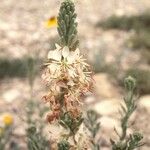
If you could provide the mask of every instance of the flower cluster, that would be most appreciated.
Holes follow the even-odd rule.
[[[82,103],[81,100],[82,96],[88,92],[91,88],[92,83],[91,72],[89,66],[85,61],[80,53],[79,48],[74,51],[70,51],[68,47],[67,46],[63,47],[60,47],[60,46],[56,44],[56,49],[52,51],[49,51],[48,56],[48,62],[45,64],[46,66],[45,70],[42,76],[46,84],[49,88],[49,93],[43,97],[45,101],[50,103],[51,110],[52,110],[50,114],[48,116],[48,121],[51,122],[57,119],[59,119],[60,115],[64,113],[65,112],[70,113],[70,114],[73,118],[77,118],[81,114],[80,107]]]

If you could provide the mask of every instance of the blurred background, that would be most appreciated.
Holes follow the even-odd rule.
[[[137,112],[131,117],[131,122],[135,122],[130,132],[137,130],[143,132],[145,144],[140,150],[150,150],[150,117],[149,119],[150,111],[150,0],[76,0],[76,11],[78,15],[78,27],[81,51],[84,55],[94,71],[95,87],[95,97],[91,96],[85,100],[86,106],[96,110],[101,116],[101,130],[100,134],[101,140],[101,144],[104,149],[109,149],[109,139],[114,136],[114,127],[119,128],[119,117],[118,110],[124,94],[123,79],[129,75],[134,76],[137,80],[137,94],[139,98]],[[32,121],[37,125],[40,119],[36,116],[44,116],[45,108],[43,108],[42,96],[46,92],[45,85],[41,82],[42,64],[46,59],[48,51],[54,48],[54,43],[60,42],[57,32],[57,25],[53,19],[57,16],[60,4],[60,0],[44,0],[40,1],[36,0],[1,0],[0,9],[0,130],[4,124],[12,124],[11,129],[11,136],[5,149],[10,149],[13,147],[19,147],[21,150],[26,149],[26,140],[25,136],[27,131],[28,126]],[[45,117],[42,117],[43,124],[46,124]]]

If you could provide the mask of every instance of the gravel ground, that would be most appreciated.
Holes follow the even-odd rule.
[[[22,1],[14,0],[1,0],[0,11],[0,50],[1,48],[0,55],[2,57],[12,57],[10,58],[19,57],[23,57],[28,54],[35,55],[38,53],[42,58],[50,47],[50,41],[55,39],[57,35],[56,28],[50,29],[46,29],[43,24],[45,20],[52,16],[56,16],[58,12],[60,1],[58,0],[45,0],[41,1],[35,0],[20,0]],[[81,41],[81,47],[91,56],[92,51],[98,51],[102,49],[106,49],[106,51],[110,51],[114,53],[120,51],[120,49],[123,49],[123,42],[128,36],[128,34],[124,32],[114,31],[104,31],[101,29],[95,27],[95,24],[113,14],[120,15],[131,15],[141,13],[146,10],[150,8],[150,0],[105,0],[105,2],[102,0],[78,0],[76,5],[78,15],[79,29],[79,34]]]
[[[47,51],[54,45],[54,41],[56,41],[57,35],[56,28],[48,29],[44,28],[44,21],[52,16],[56,16],[59,8],[60,0],[45,0],[41,1],[37,0],[1,0],[0,9],[0,58],[5,57],[11,59],[18,58],[22,58],[28,55],[35,57],[45,58]],[[98,22],[108,17],[113,14],[119,15],[132,15],[141,13],[150,8],[150,0],[82,0],[75,0],[77,7],[76,7],[78,15],[79,29],[79,36],[81,40],[80,47],[82,48],[82,52],[86,54],[89,59],[93,60],[93,56],[98,52],[107,54],[107,61],[114,61],[119,54],[123,54],[123,61],[130,64],[138,61],[138,54],[133,56],[129,49],[124,46],[124,42],[131,34],[123,31],[114,31],[116,30],[105,31],[102,29],[95,26]],[[1,111],[9,111],[15,114],[13,110],[19,110],[23,102],[28,99],[29,95],[29,87],[26,79],[5,79],[2,81],[0,81],[0,103]],[[137,114],[138,118],[137,123],[135,126],[137,129],[141,129],[146,136],[146,141],[149,141],[149,112],[144,110],[141,107]],[[44,89],[39,78],[35,81],[34,95],[39,101],[41,97]],[[140,150],[149,150],[149,143],[144,147]],[[101,132],[105,136],[106,131],[108,128]],[[108,124],[107,120],[105,124]],[[128,57],[128,60],[125,59]],[[129,54],[131,54],[129,58]],[[141,113],[145,115],[141,115]]]

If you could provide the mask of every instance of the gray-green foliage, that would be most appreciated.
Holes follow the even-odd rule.
[[[135,68],[131,68],[127,70],[125,75],[123,76],[127,76],[129,75],[133,76],[136,80],[137,82],[138,88],[137,88],[140,94],[149,94],[150,92],[150,69],[146,68],[146,69],[139,68],[133,67]]]
[[[33,127],[29,127],[27,131],[28,143],[28,150],[49,150],[49,145],[50,147],[48,140],[45,140],[45,137],[43,136],[42,135],[39,131],[38,132],[36,126],[31,126]]]
[[[101,52],[101,51],[98,52],[94,54],[94,59],[91,63],[91,64],[93,67],[94,72],[97,73],[101,72],[105,72],[106,66],[107,65],[106,62],[106,51]]]
[[[27,103],[26,116],[27,116],[26,121],[26,122],[28,126],[26,130],[27,140],[27,144],[28,150],[49,150],[50,145],[48,140],[46,138],[43,133],[44,129],[44,124],[41,122],[43,122],[42,119],[43,116],[47,110],[47,108],[45,107],[40,107],[40,104],[37,102],[35,102],[32,100]],[[39,117],[40,118],[35,118],[35,114]]]
[[[91,145],[92,150],[100,150],[100,146],[98,142],[96,140],[96,134],[97,136],[99,129],[100,131],[100,122],[98,121],[99,117],[99,115],[93,110],[88,110],[87,113],[85,120],[84,118],[84,123],[87,128],[91,134],[91,143],[92,147]]]
[[[125,16],[117,16],[113,15],[111,16],[106,20],[98,23],[98,26],[100,26],[104,28],[105,29],[113,29],[128,30],[135,29],[133,30],[140,31],[141,29],[145,30],[143,29],[150,29],[150,25],[149,27],[150,21],[150,11],[147,11],[143,13],[138,15],[129,16],[123,15]]]
[[[127,132],[127,128],[128,130],[129,123],[128,123],[131,116],[135,110],[136,108],[136,100],[134,96],[134,91],[136,86],[136,82],[135,79],[129,76],[130,77],[126,78],[124,83],[126,91],[126,96],[124,98],[124,104],[126,105],[121,105],[121,109],[120,113],[122,117],[121,120],[121,130],[122,128],[121,136],[118,132],[117,135],[119,136],[119,140],[117,141],[113,141],[111,138],[112,149],[115,150],[133,150],[138,147],[141,146],[142,146],[143,143],[141,143],[142,138],[143,138],[141,134],[135,132],[128,137]]]
[[[11,77],[26,77],[27,75],[27,68],[26,61],[27,63],[26,59],[21,59],[23,60],[19,59],[13,59],[11,60],[7,58],[1,58],[0,61],[0,78]]]
[[[74,141],[75,144],[77,144],[75,137],[76,134],[79,129],[79,128],[83,121],[82,115],[78,116],[80,117],[74,118],[67,112],[63,114],[62,114],[60,118],[59,123],[62,127],[68,130],[69,130],[69,134],[67,134],[63,137],[67,140],[69,137],[72,137]]]
[[[0,127],[1,132],[0,133],[0,150],[6,150],[8,148],[12,150],[20,150],[18,143],[15,142],[12,137],[13,137],[13,127],[11,126],[6,126],[2,128]]]
[[[36,63],[35,61],[32,57],[28,57],[30,58],[27,58],[27,62],[28,72],[28,79],[31,90],[32,93],[33,84],[34,84],[35,77],[37,70],[36,69],[36,65],[35,67]]]
[[[6,126],[6,127],[2,129],[1,127],[1,131],[2,130],[0,134],[0,150],[5,150],[7,144],[8,144],[11,137],[11,134],[12,130],[10,126]]]
[[[140,50],[142,57],[144,54],[144,61],[148,61],[146,62],[150,63],[150,27],[150,11],[145,11],[144,13],[137,15],[129,16],[123,15],[125,16],[114,16],[114,15],[110,17],[106,20],[99,23],[98,22],[98,26],[100,26],[105,29],[114,29],[125,30],[127,31],[132,30],[136,32],[126,41],[127,45],[135,50]],[[145,54],[146,52],[146,56]]]
[[[9,146],[10,149],[13,150],[20,150],[21,149],[18,143],[16,142],[18,141],[14,142],[16,141],[11,141],[10,145]]]
[[[59,142],[58,145],[58,150],[69,150],[70,149],[70,145],[68,141],[64,140],[63,140]]]
[[[113,146],[112,145],[112,150],[133,150],[137,148],[142,146],[144,144],[140,142],[142,141],[141,140],[143,139],[143,136],[139,133],[133,133],[133,134],[129,136],[129,138],[124,142],[120,141],[116,144],[115,142],[111,140],[111,142]]]
[[[22,59],[12,59],[4,58],[0,58],[0,78],[4,78],[7,77],[11,78],[16,77],[24,77],[22,78],[29,76],[30,76],[31,72],[33,72],[34,72],[34,76],[33,77],[33,73],[32,74],[32,78],[29,79],[31,80],[35,80],[34,79],[35,74],[37,73],[39,68],[38,67],[39,64],[37,63],[41,63],[42,60],[38,60],[38,61],[34,58],[32,58],[28,56],[29,57],[26,57]],[[34,81],[30,81],[32,82]]]
[[[77,34],[77,25],[76,18],[77,16],[75,12],[75,8],[74,3],[70,0],[64,0],[66,1],[62,2],[59,13],[57,20],[58,20],[58,31],[60,38],[62,47],[63,46],[67,46],[71,49],[69,50],[75,50],[77,47],[79,43],[78,37]]]
[[[80,116],[77,118],[76,119],[72,118],[72,116],[68,113],[63,114],[60,118],[60,123],[59,121],[60,125],[61,125],[65,128],[70,130],[70,134],[74,134],[78,131],[79,127],[83,121],[83,120],[82,116]]]

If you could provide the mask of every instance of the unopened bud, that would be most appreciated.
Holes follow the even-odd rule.
[[[130,77],[125,78],[124,85],[125,83],[125,88],[129,91],[133,91],[136,86],[136,81],[133,77],[129,76]]]

